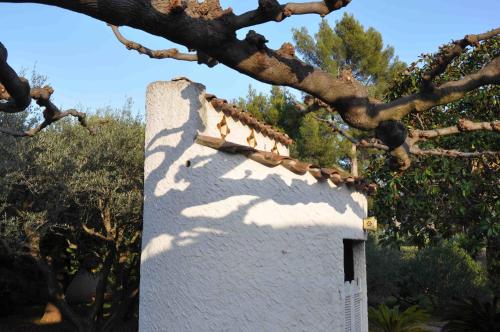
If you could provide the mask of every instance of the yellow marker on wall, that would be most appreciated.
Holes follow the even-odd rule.
[[[363,219],[363,228],[364,230],[375,231],[377,230],[377,219],[374,217],[368,217],[370,218]]]

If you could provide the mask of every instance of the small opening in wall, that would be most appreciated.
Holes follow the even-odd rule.
[[[185,166],[188,167],[192,166],[191,165],[191,161],[189,160],[188,160],[185,162]]]
[[[345,239],[343,240],[344,256],[344,281],[346,282],[350,282],[354,280],[354,265],[353,240]]]

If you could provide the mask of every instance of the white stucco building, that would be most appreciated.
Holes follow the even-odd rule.
[[[204,86],[185,79],[152,83],[147,89],[147,109],[144,224],[141,265],[140,304],[140,331],[367,331],[367,313],[363,218],[367,215],[367,201],[362,191],[367,188],[362,183],[334,169],[323,169],[288,158],[288,137],[258,122],[220,100],[206,95]]]

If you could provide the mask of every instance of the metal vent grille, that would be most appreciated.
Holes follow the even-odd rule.
[[[361,332],[361,298],[360,293],[358,293],[354,295],[354,310],[353,314],[354,318],[354,331],[357,332]]]
[[[345,328],[344,331],[347,332],[352,332],[352,320],[351,313],[352,315],[352,310],[351,295],[350,297],[349,295],[345,297],[344,308],[344,320],[345,318],[344,324]]]
[[[357,282],[346,282],[344,289],[344,332],[362,332],[362,296],[361,291]]]

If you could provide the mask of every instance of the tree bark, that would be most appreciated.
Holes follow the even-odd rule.
[[[488,275],[490,280],[492,284],[492,289],[494,294],[500,294],[500,237],[496,236],[487,236],[486,258]]]
[[[43,324],[57,324],[62,322],[62,315],[58,307],[51,302],[48,302],[46,305],[43,317],[40,319],[40,323]]]

